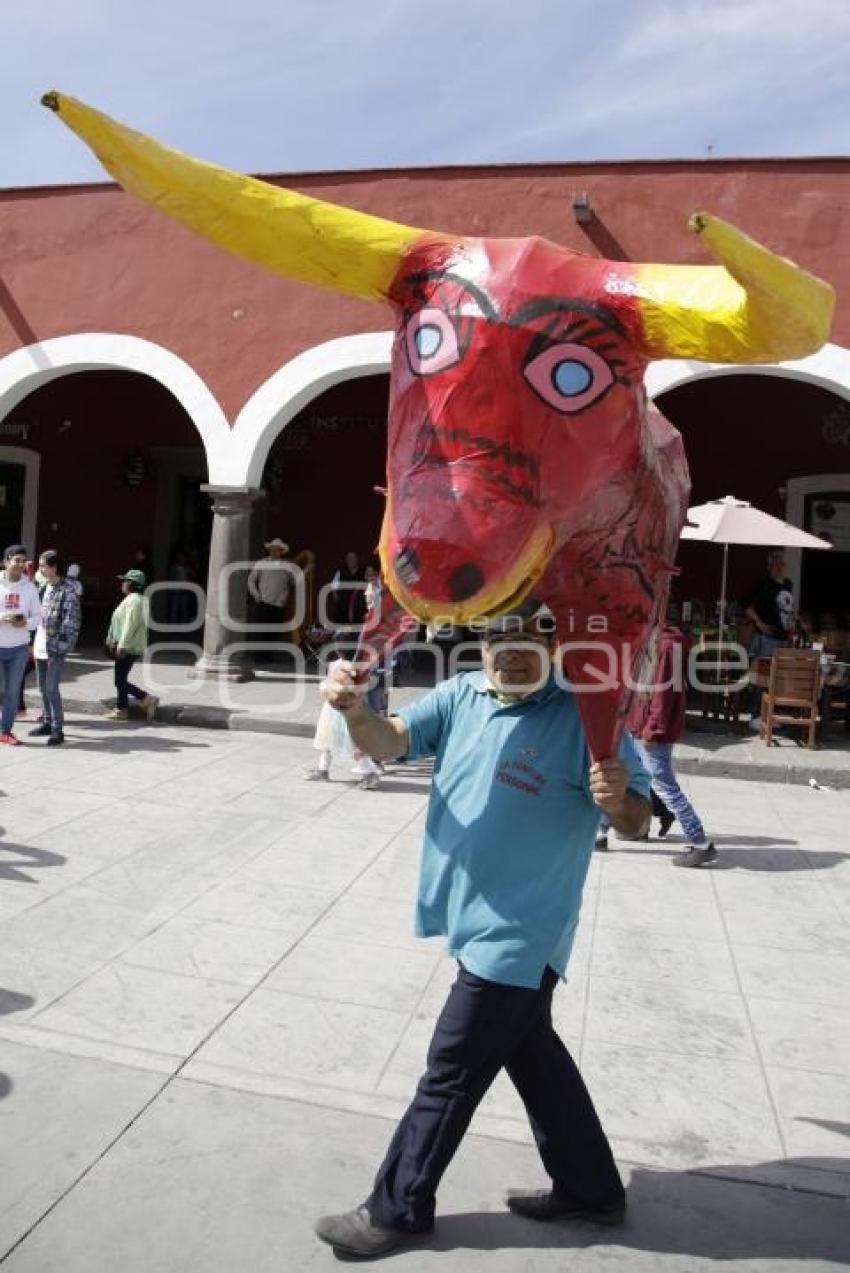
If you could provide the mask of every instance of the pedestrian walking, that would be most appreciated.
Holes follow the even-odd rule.
[[[41,608],[37,589],[25,572],[27,561],[26,549],[18,543],[5,548],[3,577],[0,581],[0,662],[4,675],[2,709],[0,724],[0,743],[19,746],[20,742],[13,731],[14,720],[19,709],[20,694],[27,663],[30,655],[30,640],[41,618]]]
[[[313,740],[313,747],[318,753],[316,765],[304,774],[308,781],[330,781],[333,760],[351,763],[351,771],[362,789],[375,789],[379,784],[382,770],[369,755],[353,745],[343,715],[328,702],[324,700],[319,716]]]
[[[649,691],[635,693],[626,723],[650,778],[653,792],[679,823],[688,842],[683,852],[673,858],[674,865],[685,867],[704,867],[715,861],[718,855],[714,844],[709,840],[698,814],[680,787],[675,771],[673,757],[674,747],[685,727],[687,686],[684,671],[684,639],[682,631],[667,622],[661,632]]]
[[[159,699],[129,682],[129,674],[134,664],[144,653],[147,646],[146,619],[142,594],[147,583],[146,575],[140,570],[133,568],[118,576],[121,581],[123,599],[112,614],[106,640],[107,648],[114,658],[114,680],[117,698],[116,707],[106,714],[108,719],[127,721],[129,717],[129,697],[137,699],[149,722],[153,720]]]
[[[567,966],[601,807],[625,834],[641,834],[649,818],[649,782],[628,738],[616,758],[591,763],[573,692],[558,683],[550,668],[556,645],[550,618],[533,603],[488,624],[482,646],[483,671],[454,677],[396,715],[385,719],[368,710],[350,664],[338,661],[329,671],[326,698],[345,717],[353,743],[378,759],[436,756],[420,871],[416,932],[421,936],[444,934],[459,970],[429,1047],[426,1070],[363,1205],[343,1214],[322,1217],[315,1232],[344,1259],[385,1255],[433,1229],[436,1189],[486,1091],[504,1067],[524,1101],[551,1188],[507,1193],[509,1209],[534,1220],[580,1218],[615,1224],[624,1216],[625,1195],[612,1153],[578,1069],[551,1024],[551,996]]]
[[[64,577],[60,555],[54,550],[47,550],[39,556],[39,570],[44,582],[40,592],[42,613],[33,644],[38,686],[43,703],[42,722],[30,731],[30,737],[46,737],[48,747],[64,744],[64,713],[60,684],[66,657],[74,650],[81,628],[81,610],[79,596],[73,584]]]

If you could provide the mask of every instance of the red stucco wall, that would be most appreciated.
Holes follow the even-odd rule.
[[[332,337],[391,325],[388,309],[278,278],[220,252],[111,185],[0,192],[0,354],[37,340],[83,331],[123,332],[147,338],[177,352],[207,381],[231,419],[253,390],[285,361],[302,350]],[[707,161],[453,169],[300,175],[278,181],[314,195],[418,225],[469,233],[505,235],[538,233],[588,253],[639,260],[705,261],[701,248],[685,228],[689,212],[702,207],[720,214],[835,284],[840,294],[833,339],[850,345],[850,160]],[[586,228],[576,225],[569,204],[575,190],[587,190],[597,217]]]

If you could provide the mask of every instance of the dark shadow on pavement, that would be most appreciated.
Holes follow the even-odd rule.
[[[212,743],[191,741],[187,738],[161,737],[149,725],[142,723],[135,729],[132,722],[123,725],[120,733],[110,734],[98,741],[84,740],[76,736],[79,730],[104,729],[95,723],[75,722],[66,727],[66,750],[87,751],[112,754],[128,754],[132,752],[146,752],[150,754],[171,754],[190,749],[209,749]]]
[[[797,840],[786,840],[752,836],[715,835],[710,838],[721,851],[717,859],[710,866],[711,871],[736,869],[764,873],[771,872],[782,873],[829,869],[850,858],[850,854],[836,851],[804,849]],[[616,846],[612,852],[631,855],[673,858],[683,850],[683,845],[670,843],[669,848],[661,849],[652,847],[634,848]]]
[[[835,1261],[838,1266],[850,1257],[850,1227],[846,1222],[846,1201],[840,1197],[755,1183],[750,1179],[729,1179],[729,1174],[742,1172],[740,1167],[711,1166],[697,1172],[633,1169],[628,1190],[629,1210],[626,1222],[619,1227],[599,1226],[584,1222],[534,1223],[505,1212],[470,1212],[439,1217],[433,1237],[418,1246],[418,1250],[445,1251],[464,1249],[485,1251],[505,1249],[576,1250],[597,1245],[659,1255],[676,1255],[695,1260],[736,1261],[732,1267],[744,1267],[742,1261],[791,1259]],[[821,1171],[846,1173],[850,1167],[847,1159],[804,1160]],[[752,1173],[795,1165],[793,1161],[758,1164]],[[635,1260],[635,1268],[656,1267],[650,1262]],[[610,1265],[620,1267],[620,1258],[612,1251]],[[693,1265],[683,1262],[673,1267],[687,1270]]]
[[[0,1016],[26,1010],[34,1005],[35,1000],[32,996],[0,987]]]
[[[799,840],[768,835],[754,835],[725,833],[711,834],[711,840],[716,844],[732,844],[744,847],[769,847],[774,846],[799,847]],[[682,840],[673,838],[663,841],[654,839],[638,848],[626,848],[624,841],[615,842],[615,848],[621,852],[662,856],[671,856],[685,847]]]
[[[810,1117],[798,1116],[795,1121],[809,1124],[850,1138],[850,1124]]]
[[[37,870],[61,864],[67,860],[65,856],[58,853],[29,846],[5,843],[0,844],[0,879],[36,882],[33,877],[20,868]],[[10,853],[18,856],[9,861],[5,855]]]
[[[13,1085],[11,1078],[4,1073],[0,1072],[0,1101],[9,1094],[12,1089]]]
[[[833,851],[810,850],[801,848],[798,852],[803,856],[804,861],[795,860],[796,856],[783,857],[781,851],[772,854],[767,850],[751,849],[743,848],[724,848],[713,869],[741,869],[750,871],[784,873],[799,871],[829,869],[850,858],[849,854]],[[735,844],[740,845],[742,840],[736,840]]]

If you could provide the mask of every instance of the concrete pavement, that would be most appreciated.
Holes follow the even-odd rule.
[[[79,1273],[121,1268],[126,1273],[202,1273],[333,1268],[333,1257],[310,1234],[313,1215],[359,1202],[422,1065],[427,1039],[454,970],[438,944],[411,938],[411,904],[429,773],[424,765],[397,767],[377,793],[351,789],[342,771],[329,786],[302,781],[312,748],[299,737],[104,723],[82,716],[68,722],[68,747],[1,749],[0,775],[0,1265],[11,1273]],[[703,1270],[717,1265],[756,1271],[837,1269],[850,1258],[850,1007],[849,793],[690,776],[685,781],[722,853],[715,870],[691,873],[670,867],[676,843],[618,844],[593,862],[569,983],[557,993],[558,1026],[580,1063],[630,1185],[631,1217],[622,1231],[598,1231],[587,1225],[537,1227],[509,1216],[499,1204],[503,1188],[542,1180],[522,1110],[507,1080],[497,1081],[441,1190],[439,1228],[427,1247],[392,1259],[403,1270]]]

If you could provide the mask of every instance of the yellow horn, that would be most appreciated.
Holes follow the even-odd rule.
[[[803,357],[816,351],[828,338],[835,294],[829,284],[776,255],[723,220],[700,212],[691,216],[689,227],[701,236],[721,266],[673,266],[644,264],[624,267],[631,276],[643,325],[645,353],[654,358],[690,358],[704,361],[745,363],[776,362]]]
[[[280,274],[370,299],[384,299],[406,248],[421,239],[455,237],[434,234],[293,192],[184,155],[128,128],[71,97],[49,91],[41,100],[90,146],[108,172],[125,189],[220,246]]]

